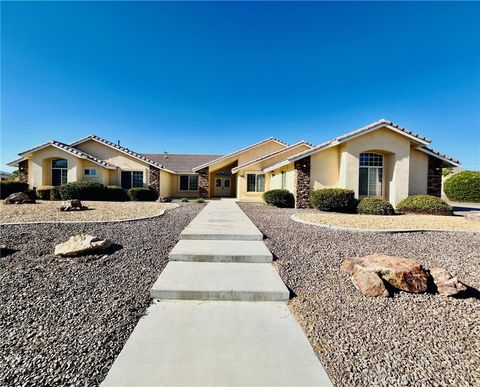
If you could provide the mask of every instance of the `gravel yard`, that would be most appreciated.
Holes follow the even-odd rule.
[[[427,268],[437,265],[448,269],[467,285],[480,290],[480,234],[445,233],[369,234],[331,230],[291,221],[290,216],[305,210],[279,209],[258,203],[238,203],[267,238],[265,242],[278,259],[275,263],[284,281],[297,296],[289,304],[297,317],[335,386],[480,386],[480,300],[476,298],[456,299],[427,294],[421,295],[398,293],[392,298],[366,298],[357,291],[339,265],[345,257],[366,255],[377,252],[417,259]]]
[[[405,230],[420,229],[437,230],[460,231],[469,231],[480,232],[480,222],[469,220],[461,216],[409,215],[380,216],[372,215],[346,214],[335,213],[315,212],[309,211],[297,215],[298,218],[305,221],[326,225],[351,228],[377,230],[384,230],[401,229]]]
[[[2,201],[0,204],[0,223],[32,222],[53,221],[104,221],[130,219],[148,217],[154,216],[160,214],[162,210],[176,207],[176,205],[171,203],[143,202],[113,202],[91,201],[82,201],[82,205],[88,207],[88,210],[82,211],[71,211],[67,212],[59,211],[60,201],[43,201],[37,200],[37,204],[11,204],[7,205]]]
[[[180,232],[204,206],[196,204],[188,204],[167,212],[162,217],[130,222],[110,223],[6,225],[0,227],[0,241],[9,248],[19,250],[0,259],[0,385],[13,386],[61,386],[70,385],[87,386],[99,385],[150,301],[149,290],[167,263],[169,251],[173,248]],[[88,233],[112,240],[123,247],[110,255],[71,259],[62,259],[52,255],[55,244],[65,241],[68,237],[78,233]]]

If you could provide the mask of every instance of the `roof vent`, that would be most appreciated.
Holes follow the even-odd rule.
[[[120,146],[120,140],[117,140],[117,145]]]

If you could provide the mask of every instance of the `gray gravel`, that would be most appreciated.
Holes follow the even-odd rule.
[[[276,264],[283,279],[296,295],[290,304],[335,386],[480,386],[480,302],[478,298],[456,299],[427,294],[421,295],[398,293],[392,298],[366,298],[356,291],[346,274],[338,268],[341,261],[347,256],[361,256],[377,252],[417,259],[426,267],[441,266],[456,274],[461,281],[474,288],[480,289],[480,235],[452,233],[368,234],[329,230],[292,221],[289,215],[302,210],[278,209],[255,203],[240,203],[241,207],[267,238],[265,242],[277,259]]]
[[[149,290],[166,264],[169,252],[175,245],[178,235],[203,206],[190,204],[166,212],[163,217],[149,220],[122,223],[94,224],[60,224],[5,226],[0,228],[0,244],[19,251],[0,259],[0,385],[16,386],[31,385],[48,386],[82,385],[99,385],[141,316],[150,303]],[[53,256],[54,245],[77,233],[89,233],[104,238],[109,238],[123,248],[99,258],[64,259]]]

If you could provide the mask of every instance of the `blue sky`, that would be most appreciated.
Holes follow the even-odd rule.
[[[480,169],[480,3],[345,3],[251,3],[73,2],[1,2],[1,170],[11,170],[4,164],[16,158],[18,152],[52,139],[68,142],[92,133],[144,153],[226,153],[269,136],[275,136],[291,143],[304,139],[316,144],[379,119],[386,118],[432,139],[434,148],[460,159],[467,169]]]

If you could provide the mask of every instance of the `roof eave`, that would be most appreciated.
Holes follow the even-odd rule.
[[[431,156],[439,159],[445,162],[453,167],[458,167],[461,165],[460,161],[451,159],[442,155],[436,154],[437,153],[431,151],[428,149],[421,147],[417,147],[416,149]]]

